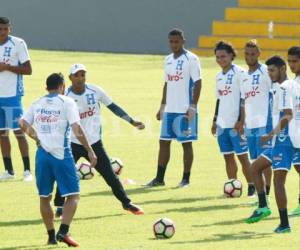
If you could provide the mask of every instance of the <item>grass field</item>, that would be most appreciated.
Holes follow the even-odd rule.
[[[146,213],[144,216],[135,216],[123,211],[120,205],[102,179],[98,176],[91,180],[81,182],[81,200],[70,231],[81,245],[81,249],[126,249],[130,250],[157,249],[299,249],[300,218],[291,218],[292,234],[274,235],[272,230],[278,225],[278,214],[272,189],[271,204],[274,213],[269,219],[253,225],[244,224],[244,220],[255,208],[248,203],[253,201],[244,196],[239,199],[227,199],[222,197],[223,184],[226,179],[225,170],[222,158],[219,153],[215,138],[210,135],[210,123],[214,108],[214,79],[218,69],[213,58],[202,59],[203,77],[203,86],[200,103],[200,140],[194,144],[195,158],[190,187],[185,189],[175,189],[182,176],[182,151],[180,143],[173,143],[171,160],[166,176],[166,187],[154,189],[145,189],[140,186],[151,179],[155,174],[158,146],[159,129],[160,125],[154,118],[159,105],[163,83],[162,56],[101,54],[93,53],[31,51],[33,66],[33,75],[26,78],[26,95],[23,100],[25,108],[35,99],[44,94],[44,84],[46,76],[53,72],[61,72],[67,75],[71,63],[80,62],[87,66],[89,82],[100,84],[113,98],[115,102],[119,104],[133,116],[146,122],[146,131],[137,131],[126,123],[114,116],[107,110],[103,109],[104,131],[104,143],[110,155],[120,157],[126,165],[120,179],[130,178],[135,181],[136,185],[125,185],[126,189],[132,200],[143,207]],[[0,183],[0,249],[57,249],[45,245],[47,236],[39,214],[39,206],[35,183],[22,183],[22,165],[15,139],[13,137],[13,161],[17,176],[16,181]],[[152,231],[152,222],[161,217],[169,217],[176,223],[176,233],[171,240],[155,240]],[[298,193],[298,177],[293,169],[288,177],[287,186],[290,210],[296,205]],[[34,144],[30,141],[30,153],[33,165],[35,148]],[[240,170],[239,178],[246,184]],[[67,248],[62,243],[57,248]]]

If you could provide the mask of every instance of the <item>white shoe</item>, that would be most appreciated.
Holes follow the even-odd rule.
[[[27,182],[31,182],[32,180],[32,175],[30,171],[29,170],[25,170],[27,171],[24,171],[23,177],[23,181]]]
[[[11,180],[11,179],[15,179],[15,175],[14,174],[12,175],[7,172],[9,171],[7,171],[3,172],[0,176],[0,181]]]

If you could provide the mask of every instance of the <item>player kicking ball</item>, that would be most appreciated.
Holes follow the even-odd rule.
[[[109,157],[104,148],[101,136],[102,131],[100,105],[104,105],[116,115],[129,123],[133,126],[140,130],[145,128],[144,124],[131,118],[126,112],[113,102],[111,98],[107,95],[103,89],[98,86],[92,84],[86,83],[86,69],[84,65],[80,64],[75,64],[71,66],[69,77],[73,85],[67,90],[65,94],[76,102],[79,109],[81,125],[86,133],[88,141],[92,147],[96,154],[98,159],[95,168],[101,175],[104,179],[106,183],[110,186],[115,197],[121,202],[124,209],[136,215],[144,214],[144,211],[138,206],[131,202],[124,189],[123,186],[118,177],[114,172],[111,166]],[[71,137],[71,147],[75,162],[77,162],[82,157],[88,160],[88,153],[76,136],[72,134]],[[59,217],[62,212],[62,207],[64,203],[64,199],[60,194],[59,186],[56,194],[54,203],[57,207],[56,216]]]
[[[80,125],[80,121],[78,109],[74,101],[70,98],[63,95],[65,87],[63,75],[54,73],[49,76],[46,82],[48,94],[33,103],[28,110],[20,120],[20,126],[23,131],[37,143],[38,147],[36,154],[36,165],[35,169],[36,179],[36,183],[40,198],[40,211],[48,233],[48,244],[51,245],[57,244],[57,241],[64,242],[69,246],[76,247],[80,245],[68,234],[71,222],[76,210],[79,199],[79,180],[76,174],[76,169],[74,159],[72,155],[70,143],[70,129],[83,146],[91,163],[91,166],[96,166],[97,158],[92,148],[89,144],[83,130]],[[55,181],[56,181],[62,196],[66,198],[60,227],[55,237],[54,220],[54,215],[50,204],[52,195],[53,187]]]
[[[237,164],[235,158],[235,154],[241,163],[243,172],[248,184],[248,196],[251,197],[255,194],[255,189],[252,178],[250,168],[250,163],[248,157],[248,150],[247,141],[242,138],[240,134],[243,134],[243,123],[241,120],[240,104],[241,100],[241,85],[244,78],[244,70],[233,63],[233,61],[236,55],[235,51],[232,45],[225,41],[221,41],[216,44],[215,50],[216,60],[222,70],[216,77],[216,95],[217,99],[216,103],[215,112],[211,129],[212,134],[217,137],[220,150],[224,157],[228,179],[237,179]]]
[[[182,144],[183,150],[183,162],[184,170],[182,180],[177,187],[187,187],[190,182],[190,176],[193,160],[193,149],[192,142],[198,140],[198,133],[197,129],[198,123],[197,105],[201,89],[201,72],[199,60],[197,56],[184,48],[185,37],[182,30],[174,29],[168,33],[169,45],[173,53],[165,57],[165,82],[163,90],[163,95],[160,107],[156,117],[158,121],[162,120],[159,147],[158,163],[156,177],[144,186],[148,187],[165,186],[164,178],[166,170],[170,157],[170,148],[172,140],[176,140]]]

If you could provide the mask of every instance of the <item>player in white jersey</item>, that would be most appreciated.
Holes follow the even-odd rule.
[[[291,47],[288,51],[288,62],[291,72],[295,74],[295,81],[299,83],[300,85],[300,46],[293,46],[295,47]],[[291,213],[291,215],[300,215],[300,165],[296,165],[294,166],[299,175],[299,190],[298,201],[298,205]]]
[[[80,245],[75,240],[70,237],[68,233],[70,224],[75,213],[79,199],[79,180],[76,174],[76,169],[70,145],[70,135],[71,129],[87,151],[92,166],[95,166],[97,158],[92,148],[89,144],[84,132],[80,125],[79,113],[75,103],[71,98],[62,95],[65,87],[63,75],[54,73],[49,76],[46,81],[47,89],[49,93],[32,104],[24,115],[20,120],[21,129],[37,142],[38,148],[36,154],[36,183],[40,198],[40,211],[49,236],[48,240],[48,244],[54,245],[59,241],[66,243],[67,245],[75,247]],[[53,211],[50,204],[52,196],[53,187],[55,180],[63,196],[67,198],[64,207],[64,211],[60,227],[55,238],[54,219]]]
[[[148,187],[161,186],[165,185],[164,178],[165,173],[170,157],[170,146],[172,140],[176,140],[181,143],[184,151],[183,162],[184,168],[182,180],[177,187],[185,187],[189,185],[190,179],[190,174],[193,161],[193,151],[192,142],[198,139],[197,124],[198,117],[197,110],[197,105],[201,89],[201,72],[199,60],[197,56],[184,48],[185,39],[182,31],[178,29],[174,29],[168,34],[169,42],[172,53],[165,58],[165,82],[163,90],[163,95],[160,108],[156,116],[157,120],[162,120],[158,161],[157,172],[156,177],[144,186]]]
[[[244,70],[233,63],[233,61],[236,55],[234,49],[231,44],[225,41],[221,41],[216,44],[215,50],[216,60],[222,70],[216,77],[216,95],[217,101],[211,131],[213,135],[217,135],[218,142],[220,150],[224,157],[228,179],[237,179],[237,164],[235,158],[235,154],[241,163],[244,175],[248,183],[248,196],[252,196],[254,188],[250,170],[250,163],[248,157],[248,150],[247,141],[241,137],[240,132],[242,129],[243,125],[240,120],[241,84],[244,78]]]
[[[112,100],[101,87],[92,84],[86,83],[86,69],[84,65],[80,64],[75,64],[71,66],[69,77],[72,83],[72,86],[68,88],[65,94],[75,100],[79,110],[81,125],[87,136],[88,141],[96,153],[98,160],[95,169],[99,172],[106,182],[111,188],[114,195],[121,203],[124,209],[134,214],[139,215],[144,213],[140,207],[132,203],[125,191],[117,175],[115,175],[110,163],[110,159],[105,150],[102,141],[102,129],[101,114],[100,110],[102,105],[106,106],[109,109],[116,115],[125,120],[138,129],[144,129],[145,125],[141,122],[133,120],[128,114],[112,101]],[[71,136],[71,145],[75,163],[82,157],[87,158],[87,152],[73,133]],[[56,214],[57,218],[61,214],[62,210],[59,208],[64,205],[64,200],[60,195],[59,186],[58,188],[54,203],[58,208]]]
[[[260,49],[255,39],[246,43],[244,51],[245,56],[245,60],[248,66],[248,72],[245,72],[245,78],[242,82],[241,87],[241,95],[242,99],[241,108],[241,120],[245,125],[245,133],[247,140],[251,161],[254,162],[266,148],[271,147],[271,141],[265,145],[261,145],[260,139],[262,135],[268,134],[272,128],[270,123],[268,126],[268,114],[269,110],[270,94],[272,83],[267,71],[267,67],[258,61],[260,54]],[[264,170],[265,182],[265,189],[266,195],[269,195],[271,182],[272,172],[271,168],[267,168]],[[253,163],[251,167],[252,175],[253,173]]]
[[[18,121],[23,112],[21,100],[24,93],[23,84],[23,75],[30,75],[32,72],[29,55],[25,41],[20,38],[16,37],[10,35],[10,21],[5,17],[0,17],[0,145],[5,168],[5,172],[0,175],[0,180],[14,179],[15,177],[11,157],[11,146],[9,136],[9,130],[13,130],[18,142],[19,148],[22,156],[24,167],[24,181],[31,181],[32,179],[30,167],[28,144],[24,134],[19,127]]]

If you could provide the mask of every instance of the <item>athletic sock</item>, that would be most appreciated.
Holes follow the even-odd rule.
[[[298,202],[300,205],[300,195],[299,193]]]
[[[266,193],[264,192],[260,192],[262,193],[258,193],[259,207],[260,208],[267,207],[266,197]]]
[[[9,174],[14,175],[14,174],[11,158],[9,157],[3,157],[3,160],[5,169]]]
[[[183,173],[183,177],[182,180],[186,180],[184,181],[189,182],[190,178],[190,172],[186,172],[188,173]]]
[[[56,240],[55,237],[55,229],[52,229],[47,231],[48,233],[48,241],[51,242],[55,241]]]
[[[265,189],[266,187],[266,195],[269,195],[270,193],[270,186],[266,185]]]
[[[69,225],[63,224],[61,224],[59,229],[59,233],[63,235],[66,235],[68,233],[69,229]]]
[[[166,167],[158,165],[156,179],[157,181],[162,182],[164,181],[165,171],[166,171]]]
[[[30,161],[28,156],[24,157],[22,157],[24,166],[24,171],[28,171],[26,170],[30,171]]]
[[[288,215],[287,209],[286,208],[284,209],[279,209],[280,221],[280,226],[285,227],[289,226]]]

